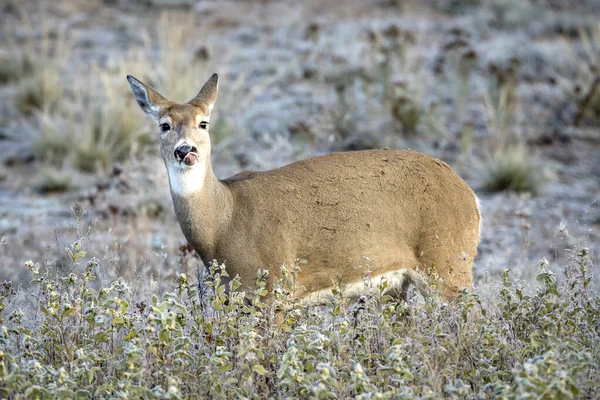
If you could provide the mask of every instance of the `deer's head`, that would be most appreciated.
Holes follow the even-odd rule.
[[[210,115],[217,97],[218,87],[218,75],[214,73],[205,84],[195,98],[184,104],[178,104],[168,100],[150,86],[143,83],[129,74],[127,78],[137,102],[145,113],[157,123],[160,136],[160,152],[168,171],[172,191],[178,194],[183,194],[201,188],[207,169],[210,164],[210,148],[209,127]]]

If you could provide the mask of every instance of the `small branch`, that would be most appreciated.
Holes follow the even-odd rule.
[[[204,281],[205,279],[205,270],[204,263],[201,270],[199,263],[196,264],[197,283],[199,303],[201,309],[204,309],[204,302],[206,291],[206,286]]]
[[[57,247],[58,255],[58,259],[60,262],[61,268],[61,272],[64,271],[65,267],[63,262],[62,259],[62,252],[58,237],[59,233],[58,232],[58,228],[55,228],[54,230],[56,243]]]

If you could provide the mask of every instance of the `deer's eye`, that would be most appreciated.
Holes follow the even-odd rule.
[[[201,129],[207,129],[209,124],[209,123],[205,121],[201,121],[203,122],[200,122],[199,127]]]
[[[161,131],[162,132],[166,132],[170,130],[171,128],[169,124],[167,123],[162,123],[164,124],[160,124],[159,127]]]

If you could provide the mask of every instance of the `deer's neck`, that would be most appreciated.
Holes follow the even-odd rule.
[[[216,250],[223,228],[227,226],[231,218],[232,198],[228,188],[218,180],[214,174],[209,159],[205,165],[183,170],[175,167],[167,167],[175,212],[182,230],[187,240],[199,254],[205,263],[212,261],[216,256]]]

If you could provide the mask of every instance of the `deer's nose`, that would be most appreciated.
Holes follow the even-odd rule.
[[[175,158],[179,161],[183,160],[186,156],[188,154],[191,152],[196,152],[196,149],[192,146],[188,144],[182,144],[176,148],[174,152]]]

